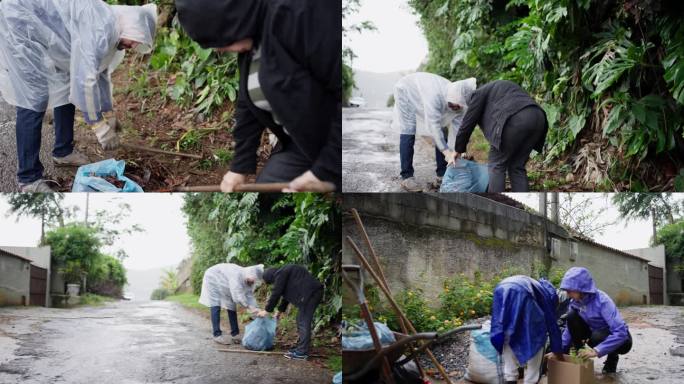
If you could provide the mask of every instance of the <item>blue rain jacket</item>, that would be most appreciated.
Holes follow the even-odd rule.
[[[561,333],[556,322],[555,310],[557,299],[556,291],[551,283],[544,279],[537,281],[527,276],[518,275],[504,279],[495,287],[493,299],[491,327],[491,342],[498,352],[502,353],[506,338],[519,363],[524,364],[528,361],[541,349],[545,346],[547,335],[550,339],[551,351],[558,353],[562,352]]]
[[[588,325],[592,331],[608,329],[611,333],[605,340],[594,348],[600,358],[614,351],[629,339],[628,328],[611,298],[604,292],[596,288],[592,276],[586,268],[574,267],[568,270],[564,276],[560,288],[569,291],[578,291],[584,294],[580,301],[571,300],[570,308],[576,310],[580,316]],[[563,349],[567,350],[572,345],[570,331],[567,327],[562,334]]]

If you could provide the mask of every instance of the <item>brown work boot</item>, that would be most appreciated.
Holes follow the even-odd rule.
[[[74,150],[71,154],[63,157],[57,157],[53,156],[53,161],[56,166],[62,166],[66,167],[71,166],[77,167],[91,163],[88,157],[81,153]]]

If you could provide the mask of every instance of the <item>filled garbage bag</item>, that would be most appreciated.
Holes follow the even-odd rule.
[[[342,335],[342,348],[345,350],[362,350],[374,348],[372,338],[368,329],[367,325],[364,323],[359,325],[357,331],[347,332]],[[381,345],[388,345],[395,342],[395,338],[393,333],[386,324],[378,322],[374,323]]]
[[[244,336],[242,340],[242,345],[247,349],[257,351],[269,350],[273,348],[276,329],[276,319],[268,317],[260,317],[246,325]]]
[[[491,324],[487,320],[480,330],[471,331],[470,336],[469,356],[465,379],[475,383],[486,384],[498,384],[503,381],[503,374],[501,365],[499,362],[498,353],[490,341],[490,332]]]
[[[460,192],[483,193],[487,191],[489,176],[487,164],[480,164],[473,161],[458,158],[454,166],[449,166],[444,174],[442,183],[440,188],[440,192]]]
[[[108,159],[95,163],[85,165],[78,168],[71,192],[143,192],[143,189],[136,183],[130,179],[124,176],[125,162],[121,160]],[[112,178],[124,183],[122,187],[118,187],[106,180],[107,177]]]

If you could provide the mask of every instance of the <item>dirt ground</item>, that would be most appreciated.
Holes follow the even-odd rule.
[[[620,356],[617,373],[613,375],[603,375],[601,371],[604,358],[594,360],[596,383],[633,384],[655,383],[664,384],[680,384],[684,375],[684,307],[658,306],[641,306],[635,307],[620,308],[620,312],[627,323],[633,339],[633,348],[628,354]],[[457,384],[472,384],[467,381],[461,380]],[[444,381],[433,379],[432,383],[444,383]],[[545,376],[539,384],[547,384]]]
[[[211,341],[211,323],[175,303],[165,301],[139,302],[112,302],[102,307],[86,307],[71,309],[39,308],[0,308],[0,383],[78,383],[127,384],[150,383],[223,383],[250,384],[269,383],[314,384],[331,382],[332,373],[316,361],[291,361],[282,357],[220,352],[225,347]]]
[[[115,113],[121,127],[120,138],[124,143],[170,151],[200,155],[201,159],[158,154],[122,147],[112,151],[103,151],[95,136],[84,122],[80,111],[76,112],[75,148],[89,157],[94,162],[112,158],[126,161],[126,175],[138,183],[147,192],[168,192],[179,186],[217,185],[228,169],[233,156],[234,143],[231,132],[234,122],[232,118],[232,106],[230,102],[209,116],[202,116],[194,113],[191,106],[179,106],[174,101],[162,96],[162,89],[167,84],[161,84],[155,73],[147,73],[145,82],[140,82],[143,65],[132,57],[124,62],[113,75],[114,102]],[[16,180],[17,161],[15,127],[15,109],[0,100],[0,160],[4,165],[0,171],[0,192],[18,192]],[[54,181],[53,187],[63,192],[71,191],[76,167],[58,168],[53,166],[50,153],[54,142],[54,130],[49,112],[44,121],[42,132],[41,161],[45,167],[44,178]],[[271,148],[267,132],[262,136],[262,144],[257,153],[259,170],[270,155]],[[253,182],[255,176],[251,176],[248,181]]]

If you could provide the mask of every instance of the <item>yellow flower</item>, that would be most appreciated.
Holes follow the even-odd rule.
[[[434,320],[432,321],[436,320],[436,318],[433,314],[430,318],[430,320]]]
[[[440,331],[440,332],[444,330],[444,327],[440,327],[439,326],[438,331]]]
[[[471,309],[470,312],[469,310],[470,315],[475,315],[476,312],[475,311]]]
[[[451,321],[447,319],[448,320],[444,320],[444,324],[449,324]]]
[[[408,291],[408,296],[411,297],[413,296],[413,293],[410,291]]]

